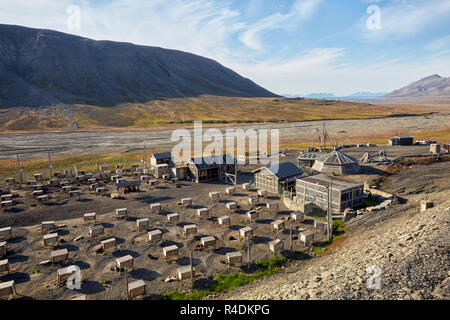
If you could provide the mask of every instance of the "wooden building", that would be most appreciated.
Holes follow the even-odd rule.
[[[155,153],[150,156],[150,165],[153,167],[160,164],[168,164],[170,168],[173,164],[172,159],[172,153],[170,152],[165,152],[163,153]]]
[[[260,168],[254,171],[255,175],[255,182],[256,188],[275,194],[280,194],[284,191],[289,189],[295,187],[296,179],[301,177],[303,172],[298,166],[291,162],[284,162],[277,165],[273,165]]]
[[[328,189],[332,183],[332,209],[334,213],[339,213],[343,211],[347,208],[351,208],[359,206],[363,204],[363,196],[364,184],[341,178],[328,176],[324,174],[320,174],[297,179],[296,183],[296,200],[305,203],[311,203],[327,211],[328,203]]]
[[[223,173],[229,173],[234,174],[235,170],[235,160],[231,155],[226,154],[219,156],[213,156],[207,157],[191,158],[187,163],[189,176],[190,175],[197,183],[223,179]]]
[[[301,168],[311,168],[316,160],[323,156],[324,155],[323,153],[315,152],[306,152],[301,154],[297,157],[298,165]]]
[[[400,146],[413,145],[414,141],[412,136],[396,136],[389,139],[388,140],[388,144],[391,146]]]

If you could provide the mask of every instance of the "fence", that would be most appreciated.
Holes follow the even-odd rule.
[[[19,183],[25,183],[29,179],[34,179],[34,174],[40,173],[44,179],[52,178],[55,172],[67,173],[76,175],[78,171],[83,171],[92,173],[97,172],[115,170],[121,166],[121,169],[128,169],[137,164],[139,167],[148,168],[149,164],[148,154],[140,155],[138,159],[128,159],[125,154],[121,157],[115,159],[105,160],[102,155],[96,156],[74,157],[65,157],[56,161],[52,160],[52,156],[49,152],[48,159],[30,159],[22,160],[17,153],[15,164],[11,164],[7,167],[2,168],[0,179],[0,185],[5,185],[8,178],[12,178]],[[137,155],[130,155],[135,158]]]

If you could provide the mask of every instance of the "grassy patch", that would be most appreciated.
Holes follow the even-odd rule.
[[[112,282],[111,280],[107,279],[103,279],[101,282],[102,286],[106,286]]]
[[[282,256],[280,257],[273,257],[269,259],[256,260],[256,265],[261,269],[253,274],[234,273],[232,274],[223,274],[219,273],[214,276],[213,280],[214,282],[210,290],[206,290],[194,291],[190,293],[182,293],[176,290],[168,292],[162,295],[161,300],[199,300],[210,294],[214,294],[231,290],[252,282],[258,279],[261,279],[267,276],[275,274],[281,270],[281,266],[287,261],[286,257]]]
[[[45,272],[46,271],[45,269],[35,268],[36,269],[32,270],[32,274],[41,274]]]
[[[312,248],[315,255],[321,255],[326,248],[335,243],[342,237],[344,233],[344,229],[342,220],[333,220],[333,236],[331,240],[327,239],[321,242],[316,246]]]

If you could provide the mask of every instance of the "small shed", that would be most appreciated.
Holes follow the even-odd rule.
[[[83,217],[84,218],[84,222],[92,221],[96,221],[96,213],[94,212],[90,212],[92,213],[85,213]]]
[[[201,218],[208,217],[209,215],[209,209],[207,208],[201,208],[197,209],[197,216]]]
[[[98,225],[91,227],[89,231],[89,234],[91,238],[104,234],[104,229],[103,225]]]
[[[253,229],[251,227],[247,226],[240,229],[239,230],[239,238],[241,239],[245,238],[249,238],[253,236]]]
[[[104,251],[107,251],[113,249],[114,251],[117,247],[117,243],[115,238],[111,238],[101,241],[101,244]]]
[[[228,216],[223,216],[218,218],[218,222],[220,226],[226,225],[230,225],[230,217]]]
[[[154,174],[156,178],[164,178],[165,175],[168,175],[170,178],[170,169],[169,165],[164,163],[165,164],[159,164],[155,166],[154,167],[155,172]]]
[[[197,229],[198,229],[197,225],[193,224],[189,224],[191,225],[185,225],[183,228],[183,232],[184,236],[192,235],[196,235],[197,233]]]
[[[299,241],[303,242],[306,245],[312,243],[314,240],[314,232],[311,230],[308,230],[301,232],[299,237]]]
[[[162,239],[162,231],[157,229],[155,230],[153,230],[148,233],[149,239],[152,242],[157,241],[161,241]]]
[[[159,203],[154,203],[150,205],[151,212],[153,212],[157,213],[161,212],[161,204]]]
[[[128,212],[127,208],[120,208],[115,210],[116,216],[117,219],[127,217],[128,213]]]
[[[58,235],[57,233],[51,233],[53,234],[48,234],[43,236],[44,247],[45,246],[57,245],[59,244],[59,240]]]
[[[146,295],[146,289],[145,282],[141,279],[139,280],[138,280],[128,283],[127,294],[128,294],[128,298],[131,299],[141,295],[144,296]]]
[[[8,239],[12,237],[12,227],[3,227],[5,228],[0,228],[0,239]]]
[[[118,270],[122,270],[124,268],[132,268],[134,259],[133,258],[131,255],[127,255],[116,259],[115,262],[116,263],[116,267]]]
[[[200,240],[202,247],[206,248],[207,247],[214,247],[215,245],[215,241],[216,241],[214,237],[212,236],[205,236],[207,237],[202,237]]]
[[[14,279],[9,281],[3,282],[0,283],[0,297],[7,296],[11,296],[14,298],[16,294],[15,283]]]
[[[173,223],[174,222],[179,221],[179,214],[177,213],[170,213],[172,214],[168,214],[167,217],[169,223]]]
[[[163,254],[165,259],[171,258],[178,257],[178,246],[174,245],[170,245],[170,246],[163,247]]]
[[[226,253],[226,261],[228,266],[230,266],[236,264],[242,264],[242,253],[238,251],[236,252],[230,252]]]
[[[145,229],[149,227],[149,219],[147,218],[140,218],[142,219],[137,219],[136,221],[137,229],[139,230],[144,228]]]
[[[51,252],[51,261],[52,263],[56,263],[60,262],[62,263],[68,259],[68,254],[69,254],[67,249],[59,249],[61,250],[56,250]]]

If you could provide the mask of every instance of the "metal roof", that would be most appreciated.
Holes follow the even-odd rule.
[[[172,153],[170,152],[166,152],[162,153],[156,153],[152,154],[152,156],[159,160],[162,159],[171,159],[172,157]]]
[[[284,180],[284,179],[299,175],[301,175],[303,172],[298,166],[291,162],[282,162],[284,163],[279,163],[276,165],[274,165],[263,167],[264,168],[274,175],[280,180]]]
[[[321,153],[318,153],[309,152],[301,154],[296,158],[299,160],[314,160],[319,158],[323,156],[325,154]]]
[[[235,159],[231,156],[229,154],[225,154],[223,155],[211,156],[207,157],[203,157],[191,158],[188,162],[188,163],[192,163],[196,168],[200,170],[203,169],[209,169],[216,168],[223,165],[234,165],[235,163]]]
[[[328,176],[324,174],[319,174],[311,176],[296,179],[300,181],[305,181],[310,183],[317,184],[328,187],[330,186],[330,180],[332,180],[333,188],[339,190],[343,190],[355,187],[363,187],[364,184],[352,180],[340,178],[341,177],[334,177]]]
[[[338,151],[333,151],[331,152],[326,154],[321,157],[321,158],[317,159],[317,161],[330,165],[341,165],[358,163],[358,161],[354,158],[348,155]]]

